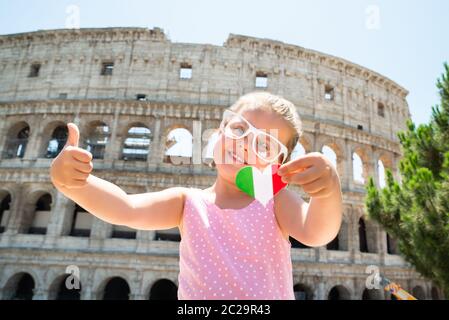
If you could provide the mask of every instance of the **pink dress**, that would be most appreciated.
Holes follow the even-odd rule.
[[[241,209],[221,209],[206,198],[203,190],[191,188],[185,200],[183,216],[180,249],[180,266],[178,296],[180,300],[220,299],[227,300],[239,299],[270,300],[279,299],[288,300],[294,300],[292,273],[292,266],[290,252],[291,244],[284,237],[277,223],[274,211],[274,199],[270,200],[266,207],[256,200],[246,207]]]

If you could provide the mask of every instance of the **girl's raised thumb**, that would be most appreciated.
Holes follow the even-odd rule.
[[[78,147],[79,141],[79,130],[76,124],[72,123],[68,123],[67,125],[68,129],[68,136],[66,144],[66,146],[71,146]]]

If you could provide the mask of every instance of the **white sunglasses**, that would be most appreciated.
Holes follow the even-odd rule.
[[[223,114],[223,120],[220,125],[220,131],[223,132],[226,137],[237,140],[237,139],[241,139],[247,136],[251,133],[253,134],[252,145],[252,149],[257,156],[265,162],[271,163],[277,160],[281,154],[283,157],[282,164],[287,160],[288,151],[287,147],[276,138],[274,136],[254,127],[249,121],[245,119],[242,115],[226,109]],[[235,121],[236,118],[239,121]],[[265,142],[268,141],[268,144]]]

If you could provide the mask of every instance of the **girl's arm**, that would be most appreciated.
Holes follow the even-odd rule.
[[[78,127],[72,123],[68,123],[68,137],[67,142],[63,149],[52,162],[50,170],[51,181],[59,191],[95,216],[109,223],[128,226],[132,228],[147,230],[168,229],[178,226],[182,216],[185,188],[171,188],[158,192],[128,195],[116,185],[91,174],[93,168],[92,161],[92,153],[78,147],[79,135]]]
[[[283,189],[276,195],[275,208],[276,217],[279,225],[285,237],[291,236],[303,244],[312,247],[316,247],[325,245],[332,241],[337,235],[341,226],[342,215],[341,196],[338,195],[338,191],[334,194],[321,198],[311,198],[309,203],[305,202],[297,193],[287,189]]]
[[[339,177],[336,170],[329,160],[319,153],[311,153],[294,160],[280,168],[278,172],[282,177],[285,182],[291,183],[299,185],[310,195],[311,199],[309,203],[304,202],[297,194],[289,190],[281,190],[276,197],[275,206],[276,217],[280,226],[284,233],[290,235],[302,243],[309,246],[314,247],[325,245],[333,240],[337,235],[341,226],[342,216],[342,197]]]
[[[116,185],[91,174],[88,177],[84,186],[70,189],[61,185],[56,182],[53,182],[57,189],[84,209],[100,219],[109,223],[119,225],[124,225],[135,229],[146,230],[157,230],[173,228],[179,225],[182,215],[185,191],[185,188],[177,187],[165,189],[163,191],[129,195]]]

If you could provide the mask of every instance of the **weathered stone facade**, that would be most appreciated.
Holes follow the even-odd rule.
[[[418,274],[394,251],[393,239],[388,245],[386,232],[365,217],[363,184],[354,181],[352,155],[357,152],[363,162],[363,177],[374,176],[378,183],[378,159],[396,175],[400,151],[396,131],[403,129],[410,115],[406,101],[407,91],[392,81],[370,70],[339,58],[276,41],[233,35],[221,46],[170,42],[161,29],[125,28],[54,30],[0,36],[0,213],[0,298],[24,297],[16,290],[20,286],[33,289],[33,299],[52,299],[64,297],[61,290],[67,266],[74,265],[80,269],[81,299],[103,299],[110,278],[117,280],[113,291],[126,291],[131,299],[146,299],[172,293],[178,277],[178,241],[158,240],[157,231],[130,231],[95,219],[80,218],[79,208],[54,188],[49,179],[49,166],[56,152],[48,144],[53,139],[59,146],[64,145],[62,129],[67,122],[76,122],[80,127],[82,147],[90,145],[95,151],[94,174],[115,183],[129,193],[151,192],[178,185],[204,188],[214,183],[215,170],[203,162],[204,131],[218,127],[223,110],[243,94],[258,89],[284,96],[295,104],[303,120],[304,132],[301,143],[306,151],[319,151],[326,145],[335,151],[344,194],[344,222],[337,241],[326,248],[292,248],[295,290],[306,294],[306,298],[321,299],[333,298],[354,299],[369,298],[390,299],[382,290],[365,290],[366,270],[367,265],[377,265],[382,273],[419,297],[428,299],[441,297],[441,292]],[[191,164],[174,165],[166,161],[164,148],[169,132],[175,128],[186,128],[194,138]],[[151,140],[148,154],[127,158],[124,149],[133,127],[147,128]],[[101,131],[108,143],[91,143],[98,127],[108,129]],[[262,88],[255,88],[256,76],[268,83]],[[187,69],[187,76],[180,77],[180,69]],[[78,224],[91,224],[78,230]]]

